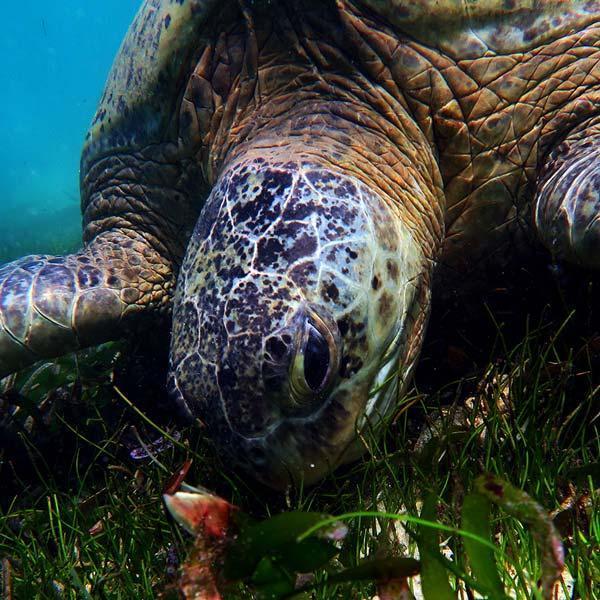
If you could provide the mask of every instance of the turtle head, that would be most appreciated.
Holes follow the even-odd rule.
[[[410,231],[391,205],[358,179],[304,160],[281,162],[256,158],[239,162],[222,174],[208,199],[195,230],[180,274],[174,312],[170,388],[188,413],[204,421],[216,443],[238,463],[272,487],[283,488],[291,482],[313,483],[339,464],[357,457],[361,452],[356,433],[368,423],[375,425],[394,408],[404,377],[415,361],[428,304],[425,261]]]

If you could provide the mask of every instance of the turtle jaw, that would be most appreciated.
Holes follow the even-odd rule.
[[[360,431],[376,432],[381,424],[394,408],[404,388],[415,357],[407,355],[406,339],[414,333],[406,329],[407,322],[416,322],[413,318],[398,319],[396,332],[380,359],[369,368],[359,370],[348,379],[339,383],[308,410],[301,409],[277,411],[278,418],[272,421],[261,431],[240,431],[222,408],[222,402],[205,398],[203,403],[221,407],[213,411],[203,410],[200,415],[211,437],[225,454],[227,463],[247,473],[272,489],[284,491],[291,486],[309,486],[317,483],[339,466],[357,460],[368,448]],[[270,406],[289,406],[289,390],[280,388],[278,393],[269,394],[260,386],[255,396],[252,390],[246,390],[245,402],[267,398]],[[302,306],[292,320],[297,328],[307,310]],[[414,312],[421,314],[428,308],[414,303]],[[288,329],[277,333],[286,337]]]
[[[399,407],[419,354],[429,314],[430,302],[428,281],[425,277],[421,285],[413,296],[404,313],[400,314],[386,342],[382,346],[379,356],[371,365],[359,370],[351,377],[333,389],[324,403],[309,415],[284,418],[261,437],[232,440],[231,448],[235,448],[239,466],[273,489],[283,491],[292,486],[314,485],[339,466],[358,460],[368,449],[363,432],[374,434],[381,433],[381,425]]]
[[[365,398],[368,394],[368,386],[357,385],[344,386],[333,391],[319,408],[310,414],[294,417],[284,417],[261,436],[247,437],[231,430],[219,416],[207,423],[212,439],[218,439],[231,464],[242,471],[250,474],[266,486],[282,492],[292,486],[310,486],[320,481],[340,465],[358,459],[366,448],[357,442],[357,424],[364,409]]]
[[[322,404],[310,414],[284,417],[261,436],[249,438],[230,432],[214,430],[213,437],[225,435],[227,440],[225,446],[233,461],[244,471],[250,473],[264,484],[276,490],[284,491],[291,486],[302,487],[316,484],[340,466],[358,460],[368,449],[368,440],[373,433],[380,432],[382,422],[389,418],[401,399],[417,356],[407,354],[405,321],[398,322],[398,330],[376,367],[360,372],[333,390]],[[427,306],[414,306],[415,312],[420,315],[427,312]],[[369,431],[367,436],[360,433]]]

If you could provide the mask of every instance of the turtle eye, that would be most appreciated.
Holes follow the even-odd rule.
[[[313,392],[317,392],[325,386],[330,364],[330,356],[329,347],[327,341],[315,326],[309,322],[307,327],[308,333],[304,350],[304,376],[307,384]]]
[[[289,395],[287,399],[292,410],[309,410],[324,399],[323,393],[332,382],[332,374],[337,373],[339,348],[340,343],[335,331],[331,331],[331,324],[314,311],[310,315],[303,314],[296,341],[296,350],[290,367],[289,382]]]

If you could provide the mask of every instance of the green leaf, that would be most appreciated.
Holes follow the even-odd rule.
[[[316,524],[330,517],[321,513],[299,512],[288,512],[276,516],[257,524],[242,527],[239,534],[226,553],[224,572],[226,578],[231,581],[240,580],[250,577],[255,570],[260,560],[265,556],[280,556],[289,560],[291,565],[296,561],[304,569],[309,560],[302,563],[294,547],[314,537],[299,541],[298,537]],[[328,556],[327,561],[331,556],[324,546],[319,546],[319,557]],[[339,537],[341,530],[345,534],[345,526],[338,525],[334,532]],[[326,531],[320,531],[318,535],[327,539],[328,535]],[[331,549],[336,548],[330,544]]]
[[[428,600],[454,600],[456,596],[449,583],[447,571],[439,559],[439,533],[434,529],[420,526],[418,540],[419,553],[421,558],[421,582],[424,598]],[[430,493],[425,499],[421,513],[421,518],[433,522],[437,517],[437,494]]]
[[[552,588],[559,577],[564,567],[564,551],[560,537],[548,513],[536,502],[529,495],[500,478],[491,474],[487,474],[478,478],[475,482],[476,491],[486,497],[512,516],[528,525],[534,538],[540,547],[542,558],[542,568],[541,585],[543,598],[550,600],[552,596]]]
[[[339,549],[329,542],[315,538],[309,538],[300,542],[294,543],[284,548],[280,549],[276,556],[278,563],[290,570],[301,573],[306,573],[311,572],[325,565],[335,556],[339,553]]]
[[[465,550],[470,562],[473,577],[489,591],[490,597],[502,599],[506,598],[504,588],[499,575],[494,553],[489,547],[484,546],[472,538],[464,537],[463,542]],[[462,509],[462,529],[463,529],[487,540],[492,540],[490,522],[490,503],[483,495],[473,492],[465,497]]]
[[[254,597],[263,600],[275,600],[293,593],[294,589],[294,582],[287,572],[269,558],[263,557],[260,561],[251,579],[255,589]]]

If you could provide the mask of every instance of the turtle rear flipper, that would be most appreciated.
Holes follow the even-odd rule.
[[[171,266],[145,240],[141,234],[107,232],[99,236],[79,253],[61,257],[39,255],[26,257],[0,267],[0,378],[40,359],[53,357],[81,348],[119,338],[141,313],[163,309],[169,304],[173,276]]]
[[[564,260],[590,268],[600,268],[600,119],[595,119],[577,127],[549,153],[546,163],[538,179],[537,192],[534,208],[535,225],[543,242],[557,259]]]

